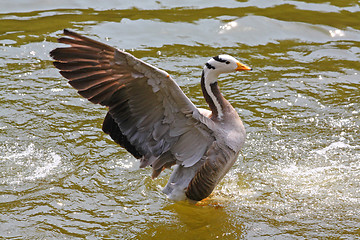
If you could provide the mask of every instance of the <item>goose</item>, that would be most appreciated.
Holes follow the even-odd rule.
[[[210,58],[204,66],[201,77],[201,90],[210,110],[198,108],[194,105],[168,73],[141,60],[128,53],[81,35],[65,28],[62,36],[57,41],[70,46],[56,48],[49,53],[54,60],[53,65],[59,70],[62,76],[69,80],[69,84],[78,91],[81,96],[96,104],[100,104],[107,107],[108,111],[103,122],[102,129],[108,135],[118,144],[140,161],[140,168],[152,166],[152,179],[157,177],[162,171],[175,165],[167,184],[162,190],[170,200],[179,201],[187,200],[197,202],[209,196],[219,182],[234,164],[245,141],[246,132],[242,122],[237,112],[221,93],[218,84],[218,75],[225,73],[252,70],[250,68],[229,55],[223,54]]]

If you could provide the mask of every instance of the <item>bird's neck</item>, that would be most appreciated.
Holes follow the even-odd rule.
[[[223,97],[218,86],[217,79],[218,75],[212,74],[207,74],[204,70],[202,73],[201,82],[201,86],[204,97],[209,106],[209,107],[212,112],[212,117],[210,117],[214,120],[218,120],[219,121],[223,119],[228,104],[229,104],[227,100]]]

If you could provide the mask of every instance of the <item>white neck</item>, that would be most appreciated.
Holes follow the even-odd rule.
[[[204,75],[206,82],[208,82],[210,84],[217,82],[218,76],[221,74],[219,73],[218,72],[214,70],[209,70],[205,65],[204,70]]]
[[[204,71],[204,83],[206,91],[213,102],[217,110],[218,115],[218,119],[221,120],[223,116],[223,113],[222,108],[218,100],[214,94],[211,88],[211,84],[213,84],[217,82],[217,79],[219,75],[214,71],[209,71],[205,66]]]

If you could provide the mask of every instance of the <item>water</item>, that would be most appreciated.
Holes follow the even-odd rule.
[[[162,1],[152,2],[134,1],[123,3],[113,0],[105,1],[30,1],[21,0],[3,3],[0,13],[0,238],[9,239],[262,239],[307,239],[311,238],[360,239],[360,112],[360,8],[358,1],[270,1],[260,0],[238,1]],[[199,80],[202,66],[209,57],[222,53],[231,54],[255,70],[251,72],[226,75],[220,83],[223,94],[235,106],[243,120],[248,132],[246,144],[238,161],[216,189],[206,206],[196,206],[168,201],[161,191],[171,172],[167,171],[155,180],[150,180],[151,169],[139,169],[138,161],[113,143],[100,129],[106,109],[83,100],[66,82],[52,65],[48,52],[59,45],[56,41],[63,28],[69,28],[130,52],[136,56],[169,72],[196,105],[207,107],[200,93]]]

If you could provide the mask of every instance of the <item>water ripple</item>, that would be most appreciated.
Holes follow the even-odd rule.
[[[31,1],[20,0],[6,3],[0,11],[0,116],[0,238],[59,239],[256,239],[262,238],[283,239],[340,238],[353,239],[359,237],[360,181],[359,150],[360,142],[359,97],[360,51],[359,4],[352,1],[311,2],[290,0],[282,1],[253,0],[245,1],[207,1],[170,1],[146,2],[139,0],[129,2],[103,1],[93,2],[90,9],[88,1]],[[195,104],[206,107],[199,84],[202,67],[209,57],[224,53],[232,54],[254,69],[250,72],[226,75],[219,83],[224,95],[235,107],[244,121],[248,134],[246,144],[238,161],[218,187],[205,207],[168,201],[161,190],[168,180],[171,171],[165,170],[158,179],[151,180],[150,169],[139,169],[138,161],[112,142],[100,129],[106,109],[83,100],[54,69],[48,54],[51,49],[60,46],[56,41],[63,28],[70,28],[117,47],[126,49],[138,57],[169,72]]]

